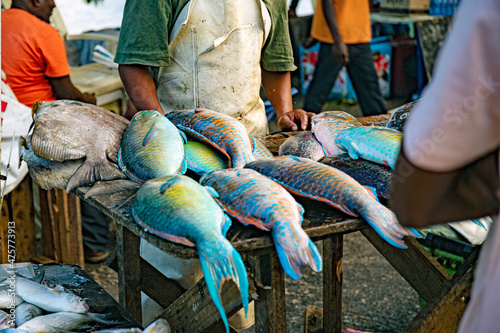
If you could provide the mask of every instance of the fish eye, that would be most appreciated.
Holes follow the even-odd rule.
[[[405,113],[401,115],[400,118],[402,120],[406,119],[408,117],[408,113]]]

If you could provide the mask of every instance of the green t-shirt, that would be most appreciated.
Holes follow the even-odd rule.
[[[119,64],[137,64],[154,67],[169,66],[170,62],[168,47],[169,35],[176,20],[188,0],[158,0],[154,1],[136,0],[127,0],[125,6],[119,41],[115,61]],[[261,53],[261,66],[268,71],[292,71],[296,68],[293,63],[293,54],[289,35],[287,9],[285,0],[263,0],[269,12],[272,24],[269,35]]]

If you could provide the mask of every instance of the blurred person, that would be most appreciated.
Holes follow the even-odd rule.
[[[500,279],[500,225],[498,215],[500,204],[499,158],[500,136],[500,49],[500,45],[497,41],[500,28],[500,2],[496,0],[465,0],[461,4],[456,15],[452,29],[438,56],[432,81],[425,90],[421,100],[409,117],[405,126],[402,147],[392,179],[391,205],[395,211],[402,225],[414,227],[423,227],[428,225],[495,215],[494,222],[482,247],[477,265],[475,269],[470,301],[467,305],[458,329],[458,333],[481,332],[500,332],[500,321],[497,314],[500,307],[500,289],[497,284]]]
[[[31,108],[36,101],[50,101],[58,99],[71,99],[93,104],[97,104],[94,96],[88,93],[83,93],[74,86],[69,77],[70,71],[63,39],[55,28],[49,24],[49,19],[55,6],[54,0],[13,0],[11,8],[4,10],[1,14],[1,27],[2,31],[1,42],[1,66],[6,75],[6,82],[11,88],[19,102]],[[104,260],[109,254],[108,245],[109,241],[108,218],[98,210],[85,202],[81,200],[82,220],[82,229],[86,260],[93,262]]]
[[[341,68],[345,66],[349,75],[359,103],[364,116],[383,114],[387,112],[380,88],[370,46],[371,36],[370,13],[370,2],[366,0],[318,0],[311,30],[311,40],[320,40],[320,49],[316,66],[313,77],[305,97],[303,109],[309,112],[320,113],[330,94]]]

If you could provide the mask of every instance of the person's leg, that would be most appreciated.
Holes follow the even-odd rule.
[[[309,112],[320,113],[324,104],[327,100],[329,95],[338,76],[339,72],[342,67],[340,63],[334,61],[331,48],[332,48],[332,44],[321,43],[318,59],[312,80],[305,97],[303,109]]]
[[[386,107],[380,89],[378,81],[378,76],[375,67],[369,43],[365,43],[361,44],[356,44],[348,45],[349,51],[349,62],[346,67],[349,76],[352,82],[359,103],[364,116],[369,116],[387,113]]]
[[[105,259],[107,253],[109,253],[109,243],[110,239],[109,234],[108,217],[100,211],[89,204],[81,200],[82,234],[83,242],[87,260],[92,261],[97,261]]]

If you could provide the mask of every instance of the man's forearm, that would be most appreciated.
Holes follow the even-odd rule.
[[[287,112],[293,110],[293,103],[291,93],[291,83],[290,72],[272,72],[262,69],[262,84],[265,92],[268,99],[271,103],[276,113],[277,120],[278,119]]]
[[[143,110],[156,110],[163,114],[164,113],[161,107],[157,96],[156,89],[153,79],[147,67],[138,65],[119,65],[119,72],[125,88],[130,99],[133,104],[138,111]]]

